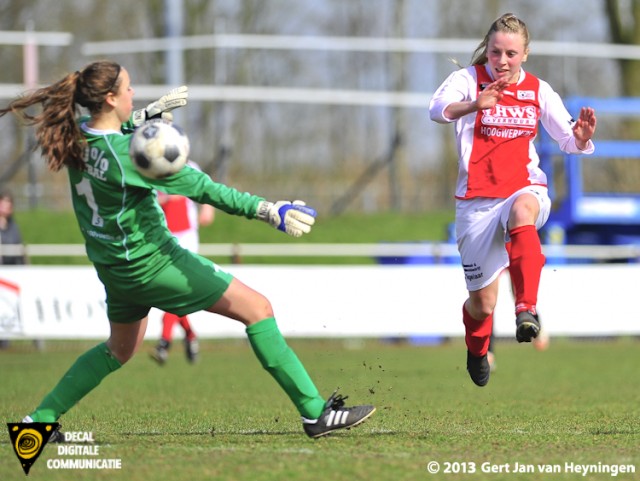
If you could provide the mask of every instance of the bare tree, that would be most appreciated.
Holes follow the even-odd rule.
[[[635,45],[640,44],[640,1],[621,2],[620,0],[605,0],[604,6],[610,29],[611,40],[616,44]],[[640,96],[640,61],[625,59],[618,60],[623,74],[620,77],[623,96]]]

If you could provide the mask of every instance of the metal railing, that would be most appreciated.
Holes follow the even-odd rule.
[[[448,243],[414,242],[410,243],[366,243],[362,244],[328,243],[299,244],[251,243],[243,244],[225,243],[200,245],[200,254],[207,256],[262,257],[276,256],[281,257],[396,257],[400,258],[415,257],[431,257],[435,259],[458,256],[457,245]],[[590,259],[595,261],[616,260],[640,260],[640,245],[543,245],[543,252],[548,257],[560,257],[570,259]],[[86,256],[84,244],[28,244],[26,245],[0,245],[0,256],[54,257],[67,256]]]

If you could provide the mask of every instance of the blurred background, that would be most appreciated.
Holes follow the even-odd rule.
[[[0,99],[4,104],[25,90],[50,83],[96,59],[109,58],[121,63],[130,71],[139,109],[177,85],[190,86],[190,104],[175,116],[191,136],[192,158],[217,180],[266,197],[304,198],[325,214],[394,211],[417,213],[452,208],[456,169],[456,158],[452,127],[435,124],[428,119],[429,96],[455,67],[452,57],[465,66],[495,17],[513,11],[527,23],[532,37],[531,53],[525,68],[550,83],[563,98],[588,97],[603,99],[638,96],[640,89],[640,54],[636,45],[640,37],[640,2],[629,0],[333,0],[168,0],[99,2],[91,0],[0,0]],[[66,174],[48,173],[38,152],[33,150],[33,133],[8,115],[0,119],[0,186],[11,186],[18,209],[71,209]],[[640,166],[632,158],[594,159],[584,166],[584,189],[640,193]],[[637,138],[638,124],[628,117],[600,115],[598,138]]]

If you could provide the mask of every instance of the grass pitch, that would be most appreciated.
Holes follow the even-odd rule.
[[[188,365],[177,341],[167,365],[161,368],[148,358],[151,344],[61,419],[63,430],[93,432],[100,458],[121,459],[121,470],[49,470],[48,460],[92,458],[96,456],[59,456],[56,445],[48,445],[29,473],[29,479],[53,481],[114,479],[131,481],[214,480],[517,480],[640,479],[640,375],[638,359],[640,341],[633,339],[602,342],[553,339],[549,351],[539,353],[529,346],[505,341],[498,345],[497,368],[487,388],[477,388],[465,371],[465,349],[461,340],[433,347],[386,343],[375,340],[358,341],[290,339],[292,345],[321,390],[327,396],[337,387],[350,396],[347,403],[374,403],[379,410],[370,420],[353,430],[313,441],[304,435],[296,411],[268,374],[263,371],[244,340],[202,341],[201,360],[195,365]],[[34,352],[28,343],[14,343],[9,350],[0,351],[0,412],[4,422],[17,422],[39,402],[80,353],[95,343],[79,342],[49,342],[45,352]],[[6,432],[0,438],[0,481],[25,479]],[[598,466],[633,466],[636,473],[599,473],[586,475],[567,468],[567,464]],[[560,467],[557,473],[513,473],[517,462],[519,467]],[[433,462],[440,464],[439,474],[430,473],[434,468]]]

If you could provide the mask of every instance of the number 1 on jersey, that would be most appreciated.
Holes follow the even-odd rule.
[[[83,178],[83,180],[75,185],[77,193],[81,196],[85,196],[88,204],[92,211],[92,225],[98,227],[104,227],[104,222],[103,218],[99,215],[98,210],[98,206],[95,199],[91,186],[90,182],[87,178]]]

